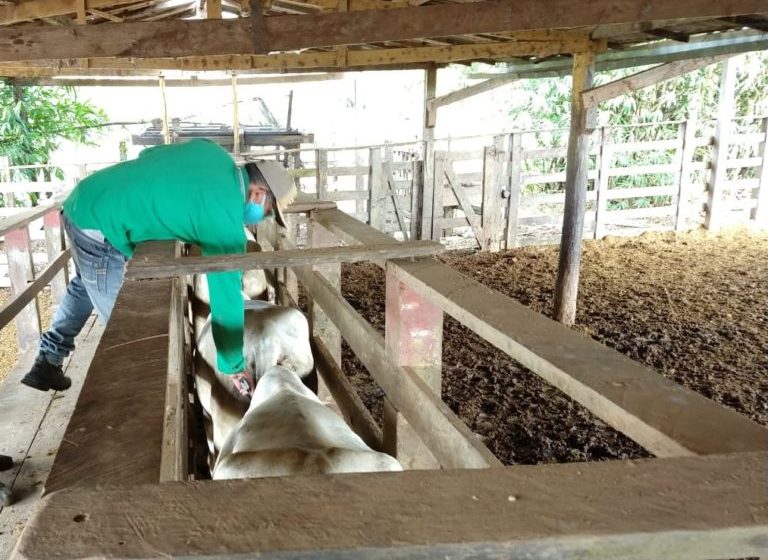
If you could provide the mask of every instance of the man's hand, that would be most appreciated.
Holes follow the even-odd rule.
[[[243,396],[249,396],[253,393],[254,385],[253,379],[251,375],[245,372],[234,374],[231,377],[234,388]]]

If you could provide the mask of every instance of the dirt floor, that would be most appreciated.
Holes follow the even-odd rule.
[[[738,230],[716,235],[703,232],[648,234],[638,237],[585,242],[584,248],[576,329],[640,362],[683,385],[768,426],[768,235]],[[443,399],[479,435],[505,464],[523,464],[645,457],[647,452],[503,354],[448,317],[444,325],[443,378]],[[442,258],[443,262],[537,311],[551,316],[558,252],[556,247],[531,247],[491,254],[451,253]],[[378,328],[384,329],[384,281],[382,271],[370,263],[344,266],[342,287],[346,299]],[[381,392],[346,348],[344,365],[377,418],[381,413]]]
[[[16,338],[16,330],[12,321],[10,324],[0,330],[0,385],[4,381],[6,377],[15,366],[18,355],[18,348]],[[38,300],[41,313],[42,326],[44,330],[49,327],[52,314],[50,288],[45,288],[39,295]],[[0,306],[4,304],[10,298],[10,289],[0,289]]]

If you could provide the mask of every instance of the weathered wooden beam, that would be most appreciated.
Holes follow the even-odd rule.
[[[62,252],[30,283],[22,290],[0,308],[0,328],[2,328],[15,318],[20,311],[35,298],[44,287],[48,285],[60,270],[68,263],[70,256],[68,248],[66,251]]]
[[[669,63],[622,78],[584,91],[583,96],[585,105],[592,106],[616,97],[630,93],[697,70],[722,61],[730,57],[731,55],[716,56]]]
[[[407,285],[438,304],[444,311],[590,410],[597,416],[659,456],[727,453],[745,451],[768,450],[768,430],[746,418],[668,380],[638,363],[539,314],[432,259],[420,259],[414,262],[389,261],[398,267],[398,277]],[[313,217],[347,243],[398,243],[338,210],[316,212]]]
[[[17,213],[7,216],[0,217],[0,236],[4,236],[9,232],[27,225],[33,221],[44,216],[46,214],[57,209],[61,205],[57,202],[46,204],[34,207],[27,210],[21,210]]]
[[[182,56],[171,58],[166,57],[167,51],[160,57],[145,58],[138,56],[127,59],[94,58],[89,60],[90,67],[123,69],[128,68],[141,69],[220,70],[267,69],[282,70],[288,68],[311,70],[345,67],[366,68],[370,67],[404,65],[430,62],[445,63],[478,59],[500,59],[521,56],[546,56],[569,52],[573,44],[566,42],[553,42],[549,43],[510,41],[506,42],[468,44],[434,47],[417,47],[346,50],[342,65],[336,52],[275,53],[268,55],[251,55],[251,46],[225,48],[233,53],[225,55],[215,53],[204,56]],[[23,60],[24,64],[0,65],[0,73],[18,72],[35,62],[31,60]],[[66,60],[45,60],[50,68],[60,68],[68,66]],[[195,51],[206,50],[206,47],[194,46]],[[2,60],[2,49],[0,45],[0,60]],[[122,56],[116,53],[110,56]]]
[[[582,240],[589,164],[590,138],[596,116],[596,109],[586,106],[582,93],[591,87],[594,70],[594,55],[590,53],[577,53],[574,57],[570,133],[568,145],[566,172],[566,191],[558,271],[554,299],[554,315],[557,320],[567,325],[571,325],[575,322]]]
[[[172,279],[125,282],[118,296],[112,313],[89,369],[81,392],[45,486],[46,493],[74,486],[108,484],[148,484],[160,482],[169,350],[169,315]],[[138,246],[135,258],[140,260],[146,255],[173,255],[173,242],[157,242]]]
[[[563,558],[633,560],[672,558],[691,560],[764,556],[768,548],[764,539],[768,528],[768,453],[719,456],[511,467],[506,469],[429,471],[309,476],[74,489],[50,495],[44,500],[35,520],[24,530],[13,560],[104,558],[172,559],[241,557],[292,560],[311,557],[322,560],[444,558],[527,559]]]
[[[310,266],[320,264],[368,261],[382,261],[394,258],[404,258],[435,255],[440,253],[445,249],[440,244],[430,241],[416,241],[397,245],[388,244],[351,247],[330,247],[307,249],[296,249],[203,257],[159,258],[153,256],[144,258],[134,257],[126,273],[126,279],[166,278],[183,274],[194,274],[235,270],[263,269]]]
[[[264,27],[268,42],[267,51],[291,51],[300,49],[416,39],[439,36],[594,25],[679,17],[726,17],[768,11],[765,0],[742,0],[725,4],[702,0],[671,2],[664,0],[648,0],[640,5],[633,2],[614,3],[608,0],[582,1],[578,7],[568,0],[552,0],[546,4],[533,0],[522,0],[512,5],[505,1],[487,0],[481,2],[410,7],[391,10],[367,10],[265,18]],[[46,58],[117,57],[175,57],[199,55],[254,53],[251,18],[227,20],[199,20],[106,24],[67,29],[24,26],[0,30],[0,60],[32,60]],[[482,53],[471,58],[483,58]]]
[[[124,18],[117,16],[105,11],[93,8],[88,8],[87,12],[95,16],[117,23],[123,22]]]
[[[439,97],[434,98],[428,101],[431,110],[457,102],[479,94],[493,90],[518,80],[515,76],[500,76],[502,77],[489,79],[480,83],[457,90]]]

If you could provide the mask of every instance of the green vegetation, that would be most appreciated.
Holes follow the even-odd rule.
[[[107,118],[103,111],[86,102],[78,101],[74,87],[23,87],[7,82],[0,82],[0,156],[8,157],[11,165],[18,166],[48,163],[52,153],[65,140],[86,144],[92,142],[92,128],[106,122]],[[46,180],[54,176],[61,178],[61,169],[45,169]],[[19,170],[19,174],[24,175],[29,179],[36,176],[38,170]]]

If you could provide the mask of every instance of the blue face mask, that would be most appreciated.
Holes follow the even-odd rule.
[[[255,225],[262,221],[265,217],[264,206],[248,200],[245,204],[243,220],[246,225]]]

